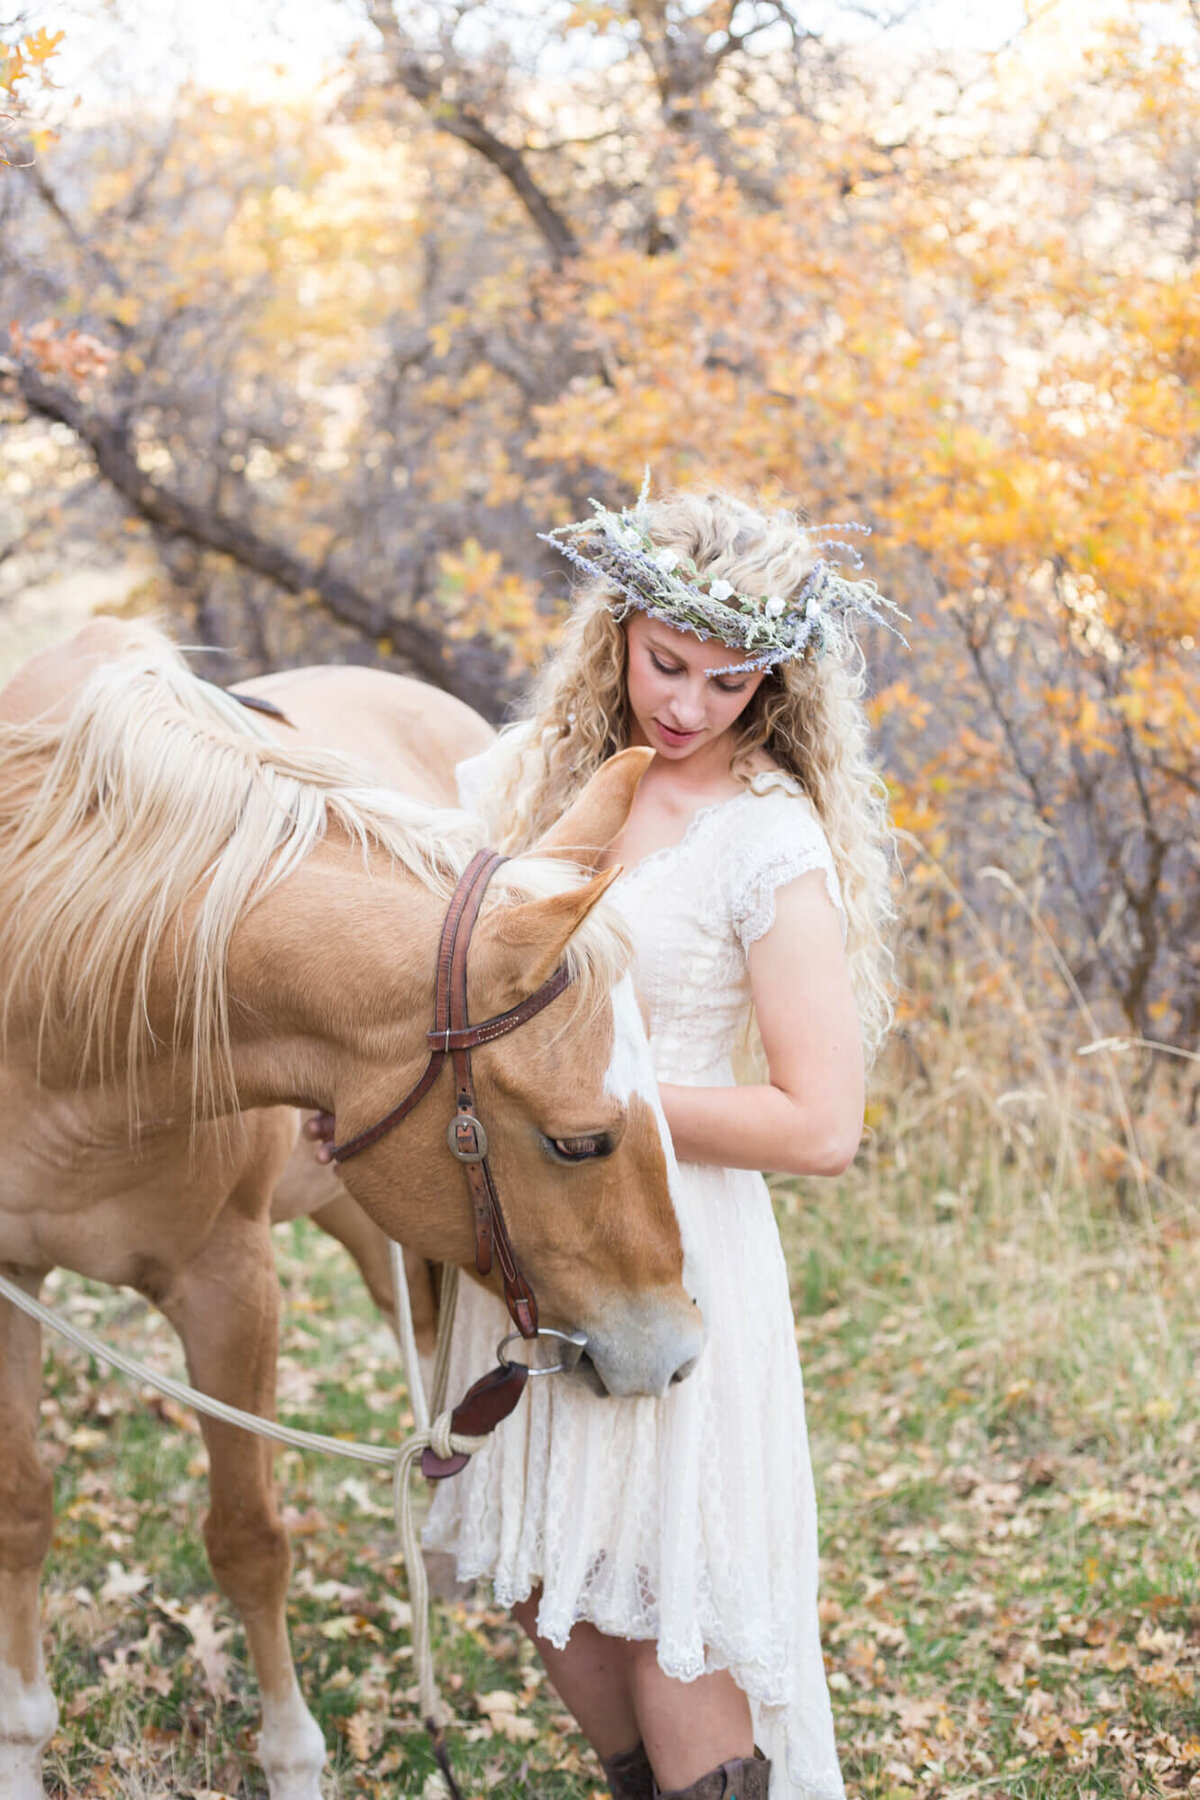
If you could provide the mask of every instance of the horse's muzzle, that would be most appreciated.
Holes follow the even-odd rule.
[[[575,1365],[575,1378],[586,1381],[595,1391],[617,1397],[644,1395],[662,1397],[692,1372],[704,1346],[704,1328],[699,1308],[676,1291],[647,1298],[615,1300],[604,1307],[600,1320],[586,1324],[584,1345]]]

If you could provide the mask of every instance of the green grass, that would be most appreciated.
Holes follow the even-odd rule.
[[[879,1142],[844,1183],[778,1186],[778,1213],[791,1268],[822,1516],[824,1636],[848,1786],[871,1797],[1009,1795],[1024,1799],[1200,1793],[1200,1479],[1196,1468],[1200,1258],[1184,1215],[1133,1228],[1117,1207],[1079,1184],[1030,1192],[1030,1168],[979,1138],[924,1171],[896,1153],[897,1138]],[[45,1585],[52,1673],[65,1715],[47,1766],[52,1792],[80,1797],[266,1793],[252,1750],[257,1706],[240,1633],[210,1581],[198,1536],[205,1500],[203,1453],[192,1420],[54,1345],[50,1348],[42,1440],[56,1470],[58,1525]],[[432,1757],[417,1725],[402,1571],[392,1536],[387,1475],[287,1451],[278,1477],[296,1537],[290,1620],[301,1681],[331,1748],[331,1795],[435,1794]],[[600,1791],[598,1770],[510,1621],[482,1596],[439,1607],[436,1622],[439,1677],[457,1715],[452,1752],[465,1792],[578,1800]],[[391,1443],[409,1420],[392,1346],[339,1249],[304,1224],[277,1234],[285,1305],[280,1411],[295,1422]],[[58,1293],[127,1349],[178,1370],[168,1329],[131,1300],[64,1279]],[[508,1690],[535,1735],[512,1742],[480,1697]]]

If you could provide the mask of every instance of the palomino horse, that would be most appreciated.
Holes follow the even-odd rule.
[[[388,1111],[425,1067],[434,997],[434,954],[449,894],[478,847],[469,817],[421,808],[334,754],[291,747],[229,697],[193,677],[167,640],[146,629],[99,621],[64,649],[34,658],[0,694],[0,993],[6,1048],[0,1090],[6,1133],[0,1265],[33,1293],[54,1266],[140,1291],[180,1333],[194,1384],[250,1412],[272,1412],[278,1304],[268,1220],[271,1192],[294,1141],[294,1106],[336,1113],[341,1133],[356,1133]],[[535,855],[506,864],[495,877],[476,928],[469,969],[472,1017],[485,1018],[518,1004],[566,960],[573,982],[520,1030],[475,1052],[475,1083],[510,1232],[548,1323],[584,1333],[594,1371],[612,1393],[661,1393],[700,1349],[700,1321],[682,1286],[682,1251],[644,1034],[627,974],[628,941],[601,899],[607,880],[580,873],[578,846],[607,844],[623,822],[643,761],[635,755],[611,762]],[[290,1554],[274,1499],[268,1449],[243,1431],[205,1420],[212,1500],[204,1534],[213,1570],[244,1624],[264,1703],[259,1752],[273,1800],[317,1800],[325,1746],[295,1681],[283,1612]],[[37,1800],[41,1754],[57,1723],[40,1648],[36,1593],[51,1529],[50,1482],[35,1453],[41,1339],[27,1316],[0,1302],[0,1798]],[[377,1226],[421,1255],[469,1268],[476,1237],[462,1174],[445,1148],[452,1088],[444,1073],[412,1117],[344,1168],[345,1184]]]

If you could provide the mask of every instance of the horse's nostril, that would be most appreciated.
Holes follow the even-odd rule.
[[[609,1390],[592,1357],[584,1349],[572,1373],[598,1397],[607,1397]]]
[[[671,1385],[675,1385],[686,1379],[694,1369],[696,1359],[692,1358],[682,1364],[671,1376]]]

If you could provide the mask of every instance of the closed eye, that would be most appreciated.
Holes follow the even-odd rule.
[[[725,694],[736,694],[744,691],[748,685],[746,679],[731,683],[719,678],[711,678],[714,687]],[[652,651],[649,659],[657,671],[665,675],[676,675],[684,672],[680,665],[669,665],[662,662]]]
[[[611,1155],[615,1147],[614,1135],[608,1132],[599,1132],[575,1137],[545,1138],[545,1143],[556,1160],[570,1165],[598,1159]]]

